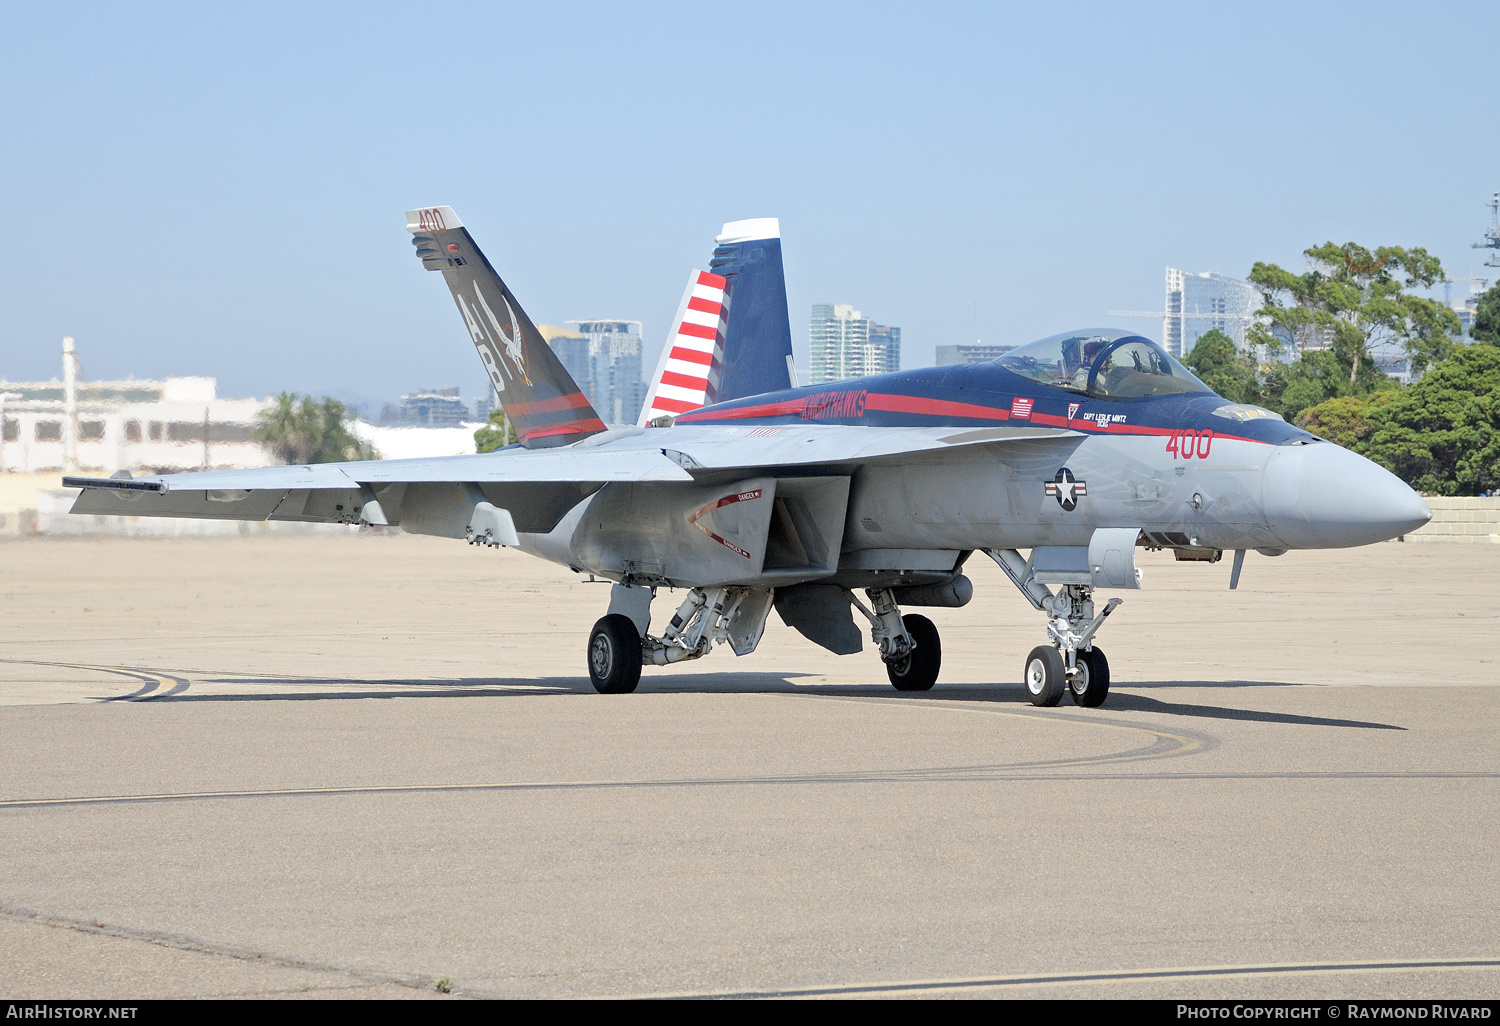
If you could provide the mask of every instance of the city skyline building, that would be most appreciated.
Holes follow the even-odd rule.
[[[401,396],[398,405],[387,404],[382,411],[381,422],[390,425],[440,427],[456,426],[470,421],[471,414],[469,408],[461,398],[459,386],[451,386],[443,389],[421,389]]]
[[[901,328],[878,324],[850,304],[815,304],[812,308],[809,335],[809,384],[900,370]]]
[[[1249,282],[1213,272],[1190,273],[1169,266],[1166,270],[1166,294],[1163,319],[1162,345],[1172,355],[1180,358],[1191,350],[1201,336],[1212,330],[1218,330],[1229,336],[1241,350],[1246,348],[1246,334],[1264,303],[1264,297],[1258,288]]]
[[[642,324],[638,321],[612,319],[567,320],[577,331],[558,334],[549,339],[549,344],[604,422],[609,425],[634,425],[645,399],[646,385],[642,376]]]
[[[935,366],[965,365],[990,362],[1017,347],[1008,345],[987,345],[977,341],[971,344],[944,345],[935,347]]]

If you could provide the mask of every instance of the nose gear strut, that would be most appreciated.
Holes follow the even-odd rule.
[[[1108,666],[1102,651],[1093,646],[1093,637],[1108,617],[1123,601],[1117,597],[1110,598],[1096,616],[1092,585],[1064,584],[1056,594],[1032,575],[1032,561],[1025,559],[1014,549],[998,550],[984,549],[984,553],[996,563],[1032,606],[1048,616],[1046,631],[1053,648],[1041,645],[1028,656],[1024,679],[1029,699],[1037,706],[1056,705],[1065,689],[1072,693],[1076,703],[1082,706],[1098,706],[1107,695],[1109,680]]]

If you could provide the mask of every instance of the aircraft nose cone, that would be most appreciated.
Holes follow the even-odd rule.
[[[1279,448],[1268,461],[1264,481],[1264,507],[1271,531],[1287,546],[1295,548],[1331,548],[1357,546],[1395,538],[1423,527],[1433,515],[1420,496],[1393,474],[1369,460],[1331,443],[1320,442]]]

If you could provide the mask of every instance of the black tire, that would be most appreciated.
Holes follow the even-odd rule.
[[[1064,660],[1059,651],[1052,646],[1044,645],[1034,648],[1028,656],[1023,671],[1023,685],[1032,704],[1041,707],[1057,706],[1067,686]]]
[[[587,660],[591,682],[598,692],[608,694],[630,693],[636,689],[640,678],[642,663],[641,637],[632,620],[623,614],[609,614],[597,621],[589,638]]]
[[[898,691],[925,691],[932,688],[938,678],[941,662],[941,644],[938,630],[929,618],[918,614],[907,614],[902,617],[903,624],[915,643],[914,649],[901,659],[887,664],[888,679]]]
[[[1069,689],[1076,705],[1091,708],[1101,706],[1109,694],[1110,674],[1109,665],[1101,649],[1096,647],[1086,652],[1078,652],[1077,657],[1077,666],[1082,671],[1076,679],[1069,682]]]

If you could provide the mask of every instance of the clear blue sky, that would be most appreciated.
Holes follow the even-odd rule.
[[[440,277],[419,269],[401,215],[416,204],[452,204],[537,322],[612,316],[644,321],[649,349],[660,347],[688,269],[704,265],[720,223],[756,215],[781,217],[795,342],[803,364],[810,304],[846,301],[904,332],[907,366],[929,363],[933,345],[970,341],[1016,343],[1075,326],[1108,323],[1107,309],[1159,309],[1165,265],[1243,275],[1257,258],[1301,268],[1301,249],[1326,240],[1427,246],[1453,274],[1477,274],[1489,195],[1500,188],[1500,119],[1494,67],[1500,48],[1500,13],[1493,2],[1445,4],[745,4],[100,5],[8,3],[1,9],[0,179],[11,229],[0,257],[0,376],[23,381],[57,374],[60,336],[75,335],[89,377],[213,374],[226,396],[294,389],[380,402],[422,385],[480,390],[483,375]]]

